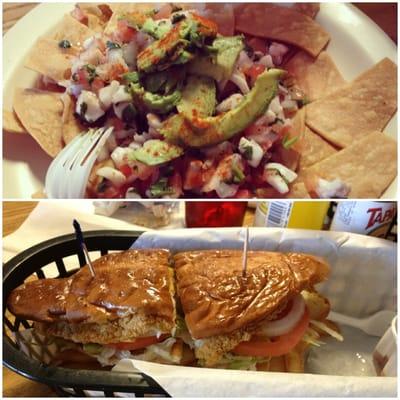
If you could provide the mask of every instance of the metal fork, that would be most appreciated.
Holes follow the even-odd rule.
[[[113,130],[113,127],[107,128],[102,127],[96,130],[91,129],[86,133],[80,135],[73,139],[57,156],[52,162],[47,172],[45,182],[45,191],[48,198],[83,198],[85,194],[88,178],[95,162],[100,152]]]

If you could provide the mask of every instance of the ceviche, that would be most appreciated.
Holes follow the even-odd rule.
[[[392,85],[397,73],[394,63],[386,59],[348,85],[324,49],[330,37],[313,19],[318,11],[318,4],[306,4],[286,7],[270,4],[167,4],[156,7],[152,4],[125,3],[117,5],[77,5],[52,37],[40,39],[26,66],[41,72],[45,91],[51,89],[49,113],[56,114],[51,136],[30,125],[26,114],[41,102],[48,104],[43,92],[19,90],[14,108],[17,117],[47,153],[54,157],[78,134],[102,127],[112,128],[112,132],[97,158],[86,185],[86,198],[197,198],[349,197],[380,196],[396,175],[396,142],[377,132],[382,130],[395,111],[397,105]],[[363,146],[375,147],[372,143],[384,141],[389,160],[380,167],[385,171],[383,182],[370,193],[357,175],[349,175],[347,171],[355,170],[352,156],[364,138]],[[357,104],[357,91],[386,90],[387,101],[382,112],[370,118],[369,110],[376,104]],[[349,119],[343,113],[354,111],[347,101],[349,97],[354,99],[354,106],[368,116],[357,133]],[[364,168],[372,166],[362,159],[355,162]],[[344,158],[345,171],[335,170]],[[384,73],[385,81],[377,79]]]

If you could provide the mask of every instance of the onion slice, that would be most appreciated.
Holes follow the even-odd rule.
[[[299,321],[303,315],[305,310],[305,302],[301,294],[297,294],[293,299],[293,303],[290,312],[282,318],[277,320],[269,321],[264,324],[261,329],[262,333],[268,336],[273,337],[282,335],[287,333],[296,326]]]

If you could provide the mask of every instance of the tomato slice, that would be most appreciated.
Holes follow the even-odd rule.
[[[262,340],[251,340],[246,342],[242,342],[237,345],[233,351],[235,354],[243,356],[264,357],[269,357],[267,356],[275,357],[283,355],[288,353],[299,343],[308,327],[310,319],[307,307],[300,321],[293,329],[293,330],[284,335],[278,337],[277,340],[269,342]]]
[[[164,340],[169,336],[168,334],[164,334],[159,337],[155,336],[146,337],[142,337],[138,338],[131,342],[127,342],[113,343],[108,344],[105,346],[110,347],[116,348],[119,350],[135,350],[143,348],[163,341]]]

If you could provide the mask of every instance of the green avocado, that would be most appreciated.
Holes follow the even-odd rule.
[[[177,158],[182,155],[183,149],[173,144],[160,140],[155,139],[153,140],[149,140],[144,143],[143,147],[137,149],[132,152],[134,159],[142,162],[147,165],[152,166],[161,164]]]
[[[272,100],[278,92],[278,88],[279,80],[285,72],[278,69],[271,69],[259,75],[251,91],[247,93],[237,107],[230,111],[213,117],[197,118],[189,118],[180,113],[164,121],[163,126],[160,131],[169,142],[182,144],[189,147],[198,148],[217,144],[231,138],[236,134],[242,131],[264,113]]]
[[[163,114],[169,112],[177,105],[181,98],[181,92],[178,90],[176,90],[170,94],[164,95],[153,93],[147,91],[138,83],[130,83],[130,91],[132,95],[134,103],[140,107],[144,107],[146,110],[155,112]]]
[[[204,39],[208,37],[215,38],[216,31],[203,24],[202,20],[193,15],[191,19],[187,18],[178,22],[163,36],[159,39],[155,41],[138,55],[137,60],[137,67],[139,72],[147,72],[162,71],[173,65],[179,65],[187,63],[195,57],[195,52],[192,52],[192,47],[197,47],[202,46]]]
[[[141,28],[141,30],[156,39],[160,39],[170,31],[172,27],[172,24],[170,20],[165,19],[157,20],[153,20],[152,18],[148,18],[144,23]]]
[[[213,79],[203,76],[192,75],[187,78],[187,83],[182,91],[182,96],[180,101],[177,105],[177,111],[189,119],[194,115],[198,117],[205,117],[213,115],[216,104],[216,87]]]
[[[215,51],[211,54],[198,57],[189,63],[188,70],[191,73],[208,76],[218,81],[228,79],[232,74],[237,60],[240,53],[244,49],[243,36],[234,36],[232,37],[217,37],[214,41],[212,47]]]

